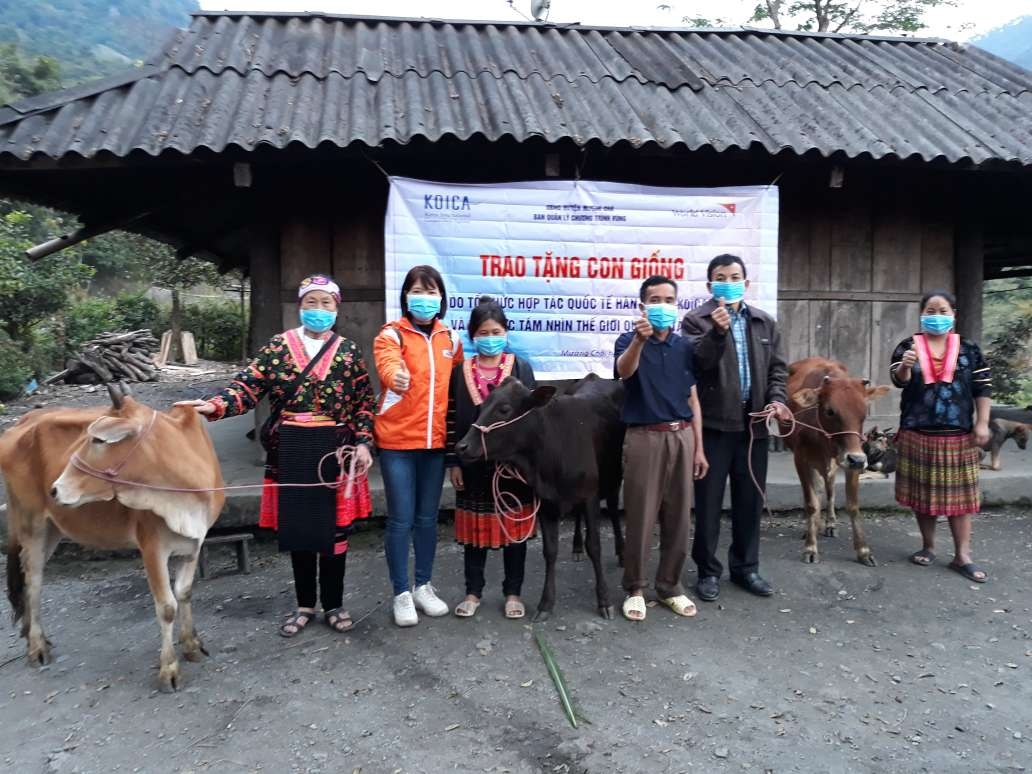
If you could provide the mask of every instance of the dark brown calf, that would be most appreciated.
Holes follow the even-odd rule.
[[[817,488],[818,480],[824,484],[827,506],[824,522],[824,535],[835,536],[836,522],[834,484],[837,471],[841,466],[846,472],[846,506],[851,519],[854,546],[858,561],[871,567],[877,564],[867,544],[859,518],[859,477],[868,462],[862,448],[862,428],[870,400],[888,393],[889,386],[870,387],[868,380],[851,377],[842,363],[822,358],[810,358],[791,364],[787,389],[790,408],[799,422],[786,440],[786,445],[792,450],[796,469],[802,486],[807,516],[803,561],[818,562],[817,534],[820,500]],[[783,424],[782,428],[786,433],[790,428]]]

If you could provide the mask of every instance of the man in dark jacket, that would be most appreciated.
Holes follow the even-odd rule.
[[[710,465],[708,474],[695,484],[696,523],[692,554],[698,570],[697,594],[705,601],[717,600],[723,567],[716,556],[725,483],[731,478],[732,542],[729,551],[729,573],[732,582],[757,595],[770,596],[774,591],[759,573],[759,535],[763,496],[752,481],[765,488],[768,457],[768,435],[764,422],[753,425],[754,441],[750,458],[750,413],[772,405],[780,418],[789,419],[786,398],[787,365],[776,323],[770,315],[742,301],[749,284],[742,258],[724,253],[712,259],[708,268],[708,288],[714,298],[684,316],[681,332],[692,341],[703,424],[703,446]]]

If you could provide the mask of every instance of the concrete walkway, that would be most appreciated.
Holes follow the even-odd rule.
[[[262,477],[262,450],[258,444],[247,439],[246,434],[253,426],[252,417],[247,416],[228,419],[208,425],[220,459],[227,485],[258,483]],[[1001,472],[982,471],[983,502],[987,506],[1012,504],[1027,505],[1032,501],[1032,449],[1021,451],[1010,441],[1004,448]],[[769,507],[775,512],[802,509],[802,495],[790,453],[771,454],[767,491]],[[257,489],[229,492],[226,507],[216,527],[221,528],[256,526],[260,493]],[[892,509],[897,507],[894,498],[894,479],[866,479],[861,481],[861,504],[864,509]],[[375,515],[382,517],[386,512],[382,481],[377,465],[371,476],[371,483]],[[454,503],[454,492],[446,481],[441,504],[442,509],[451,509]],[[845,503],[844,484],[840,476],[836,498],[838,504]]]

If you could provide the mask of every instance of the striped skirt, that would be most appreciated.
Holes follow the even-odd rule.
[[[474,547],[495,549],[530,538],[535,530],[536,520],[533,516],[532,492],[526,485],[510,480],[503,483],[503,490],[511,493],[521,505],[517,512],[503,516],[497,513],[492,492],[493,466],[478,464],[464,467],[464,490],[456,493],[456,503],[454,523],[456,542]]]
[[[979,450],[974,447],[971,435],[966,433],[951,435],[926,434],[910,430],[901,430],[896,437],[898,457],[895,485],[896,501],[921,516],[956,516],[976,513],[980,510],[979,467]]]

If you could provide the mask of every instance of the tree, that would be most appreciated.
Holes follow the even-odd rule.
[[[16,44],[2,44],[0,48],[0,105],[13,101],[60,88],[60,71],[58,63],[54,59],[47,57],[25,58]]]
[[[751,22],[769,21],[775,29],[783,29],[787,26],[802,31],[812,31],[824,33],[916,33],[926,27],[925,15],[931,8],[956,5],[955,0],[851,0],[847,1],[821,0],[767,0],[757,4]]]
[[[30,350],[32,329],[65,306],[70,292],[82,286],[92,274],[92,269],[81,262],[81,256],[74,247],[39,261],[31,261],[23,255],[26,249],[40,241],[39,234],[51,230],[55,224],[43,222],[31,212],[14,208],[0,201],[0,326],[25,351]]]
[[[987,351],[987,359],[992,369],[994,397],[997,401],[1019,402],[1023,404],[1032,399],[1028,377],[1032,355],[1032,304],[1018,302],[1011,305],[1010,316],[1000,331],[992,340]]]

